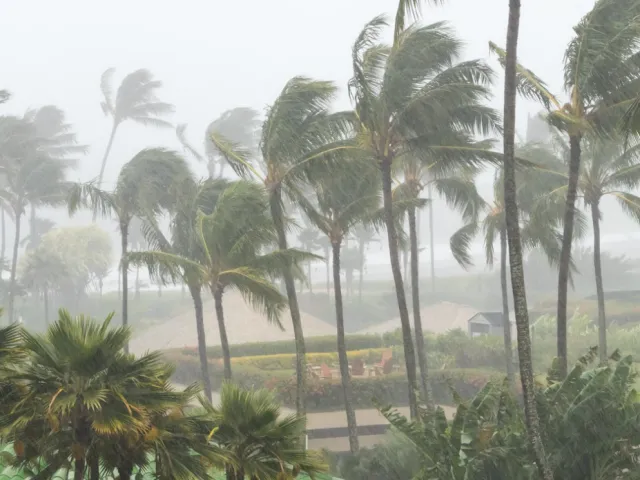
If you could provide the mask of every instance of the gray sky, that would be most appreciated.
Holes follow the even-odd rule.
[[[189,123],[188,134],[192,142],[200,146],[205,125],[225,110],[237,106],[250,106],[261,110],[272,101],[289,78],[301,74],[334,81],[343,89],[335,108],[349,107],[345,86],[350,74],[350,46],[362,26],[378,13],[394,13],[397,0],[184,0],[180,2],[165,0],[113,0],[106,2],[79,0],[0,0],[0,88],[8,88],[15,96],[4,110],[14,113],[47,104],[55,104],[64,109],[83,142],[92,146],[78,173],[80,179],[87,180],[96,176],[109,131],[109,119],[104,117],[100,108],[99,77],[107,67],[116,67],[115,84],[127,73],[139,68],[149,68],[164,84],[160,97],[176,106],[175,123]],[[593,4],[595,0],[523,0],[519,60],[548,82],[552,91],[561,95],[561,68],[564,49],[572,33],[571,28]],[[507,17],[507,0],[449,0],[446,6],[425,8],[423,22],[448,20],[467,44],[465,58],[487,58],[489,39],[504,45]],[[113,181],[120,166],[146,146],[178,147],[173,131],[147,128],[125,123],[118,134],[108,165],[107,182]],[[523,136],[528,113],[537,111],[536,105],[520,100],[518,106],[518,127]],[[499,72],[493,105],[501,110],[501,71],[492,59]],[[620,216],[611,212],[617,226]],[[202,164],[197,169],[204,174],[206,170]]]

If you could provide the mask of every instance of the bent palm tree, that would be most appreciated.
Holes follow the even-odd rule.
[[[137,154],[121,169],[115,189],[109,193],[92,184],[73,184],[67,200],[69,213],[73,215],[81,206],[94,210],[94,215],[115,216],[117,221],[121,238],[122,312],[122,325],[128,325],[128,262],[127,253],[129,241],[129,228],[134,216],[154,216],[165,210],[171,210],[176,202],[177,188],[190,173],[187,165],[183,158],[171,151],[157,148],[143,150]]]
[[[637,80],[640,70],[637,60],[640,25],[636,20],[640,12],[640,2],[633,0],[598,0],[591,11],[585,15],[574,29],[575,34],[565,51],[564,62],[564,88],[568,95],[567,101],[563,102],[549,91],[543,81],[531,71],[519,64],[516,65],[515,87],[524,96],[541,102],[548,111],[547,120],[566,134],[570,145],[570,156],[563,228],[563,242],[558,275],[557,330],[557,353],[560,360],[559,368],[562,376],[567,375],[567,302],[576,200],[580,170],[582,140],[587,135],[604,136],[617,129],[624,113],[632,106],[637,96]],[[491,42],[490,47],[498,56],[501,63],[505,64],[506,52]]]
[[[267,199],[262,186],[246,181],[239,181],[230,185],[220,194],[211,213],[206,215],[200,211],[193,229],[202,255],[196,260],[159,251],[137,252],[131,253],[129,258],[137,263],[143,262],[152,268],[159,262],[169,269],[185,264],[198,275],[202,284],[208,286],[214,299],[223,355],[225,379],[231,379],[231,356],[224,317],[223,294],[227,289],[237,289],[255,309],[266,315],[268,321],[280,326],[280,315],[286,306],[286,300],[269,280],[273,276],[280,275],[285,265],[307,258],[306,254],[292,249],[262,254],[261,250],[275,243],[277,239],[268,211]]]
[[[497,155],[488,149],[489,143],[474,141],[474,135],[479,132],[485,134],[497,128],[498,118],[493,110],[482,104],[489,95],[492,73],[490,68],[480,61],[475,60],[458,63],[462,45],[444,22],[422,27],[411,27],[397,34],[393,47],[379,43],[380,32],[388,24],[383,17],[377,17],[366,25],[353,46],[353,76],[349,84],[349,91],[355,107],[359,145],[380,169],[390,258],[401,321],[411,409],[414,417],[417,411],[417,385],[415,357],[398,251],[398,237],[392,205],[392,167],[395,160],[409,155],[431,167],[436,175],[453,171],[462,166],[495,159]]]
[[[332,169],[329,174],[318,175],[317,182],[313,185],[315,190],[314,202],[301,195],[297,201],[309,220],[328,238],[332,248],[332,261],[337,333],[337,348],[348,428],[350,449],[353,454],[359,450],[355,412],[352,405],[352,388],[345,339],[344,315],[340,277],[341,263],[341,250],[343,241],[357,225],[371,223],[375,213],[379,210],[380,204],[379,190],[376,185],[378,171],[369,162],[357,168],[355,164],[337,171]]]
[[[324,163],[350,146],[355,149],[347,139],[351,132],[352,112],[327,113],[338,90],[332,82],[317,81],[302,77],[294,77],[286,85],[267,113],[266,118],[261,127],[260,156],[257,167],[251,165],[252,153],[248,148],[242,148],[215,132],[211,134],[213,145],[236,172],[243,176],[252,174],[263,182],[269,195],[269,206],[278,237],[278,248],[285,251],[288,246],[286,232],[288,220],[285,205],[286,198],[294,196],[301,183],[309,183],[315,163]],[[296,407],[299,414],[305,414],[306,380],[306,362],[304,337],[292,266],[284,270],[284,280],[296,344],[296,378],[297,392]]]
[[[124,122],[128,120],[145,125],[160,127],[171,127],[170,123],[160,118],[173,112],[174,108],[171,104],[160,102],[156,95],[156,91],[162,86],[162,82],[154,79],[152,73],[145,69],[139,69],[127,75],[122,81],[114,98],[113,94],[112,79],[115,69],[110,67],[102,74],[100,86],[104,99],[101,105],[104,114],[112,117],[112,126],[110,135],[101,164],[100,171],[96,184],[99,189],[101,187],[108,158],[113,144],[118,127]]]

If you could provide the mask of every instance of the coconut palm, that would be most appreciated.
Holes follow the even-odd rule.
[[[450,172],[463,165],[475,164],[487,160],[495,160],[496,154],[490,151],[486,142],[473,140],[477,132],[488,133],[497,127],[498,118],[494,111],[482,104],[489,94],[492,72],[482,61],[458,62],[462,44],[445,23],[438,23],[423,27],[412,26],[399,33],[393,47],[379,43],[379,36],[387,23],[383,17],[377,17],[366,25],[354,44],[352,51],[354,73],[349,85],[350,94],[355,106],[359,145],[381,170],[383,195],[390,257],[401,321],[412,412],[416,414],[417,402],[416,395],[417,385],[415,357],[399,257],[397,228],[393,225],[392,188],[392,163],[406,156],[412,156],[431,167],[434,173]]]
[[[226,180],[219,179],[202,182],[196,181],[192,176],[182,178],[176,189],[176,201],[173,205],[168,237],[163,232],[155,218],[145,215],[143,226],[144,235],[149,249],[154,252],[151,256],[140,253],[130,253],[127,260],[135,264],[142,263],[147,266],[150,278],[155,278],[160,283],[179,280],[188,287],[194,306],[201,376],[205,395],[211,401],[211,381],[208,368],[202,294],[202,290],[205,284],[199,263],[203,257],[202,244],[196,232],[197,219],[200,212],[210,214],[217,203],[219,197],[229,184]]]
[[[217,135],[225,138],[230,141],[247,149],[251,156],[255,156],[257,152],[260,139],[260,130],[261,124],[258,112],[251,108],[245,107],[236,107],[222,113],[219,117],[209,124],[205,132],[204,145],[206,159],[210,178],[222,177],[226,163],[223,156],[221,159],[215,144],[212,140],[212,135]]]
[[[157,352],[135,359],[123,352],[130,336],[128,327],[110,328],[111,315],[103,323],[82,316],[73,317],[61,309],[58,321],[43,335],[35,335],[25,331],[21,333],[27,360],[13,369],[8,378],[21,385],[23,396],[5,421],[10,422],[10,436],[19,461],[24,464],[33,463],[38,457],[45,459],[49,469],[55,471],[64,466],[73,467],[75,479],[83,479],[88,468],[90,478],[99,478],[100,451],[96,449],[98,438],[146,431],[149,415],[166,409],[174,402],[172,395],[161,392],[157,394],[158,386],[167,383],[170,372]]]
[[[525,145],[518,150],[519,158],[530,160],[537,168],[520,168],[517,173],[517,196],[518,200],[522,243],[524,248],[530,249],[541,248],[550,264],[558,264],[561,245],[561,239],[557,229],[562,221],[563,204],[554,193],[564,185],[563,179],[556,173],[560,166],[552,151],[541,145]],[[507,377],[512,387],[514,379],[511,332],[511,324],[509,318],[509,300],[507,274],[507,237],[505,215],[504,184],[504,168],[495,171],[493,200],[489,201],[479,199],[477,208],[479,213],[452,235],[450,242],[453,255],[460,265],[467,268],[473,264],[469,250],[473,237],[482,232],[487,265],[493,266],[495,241],[499,238],[500,274],[502,301],[503,331]],[[579,215],[580,231],[584,229],[583,224],[584,220]]]
[[[640,36],[640,24],[635,20],[640,13],[640,3],[636,0],[598,0],[591,11],[586,14],[574,28],[574,35],[565,51],[564,62],[564,88],[568,96],[566,103],[551,93],[540,78],[519,63],[516,67],[516,89],[525,96],[539,101],[548,109],[547,120],[567,135],[570,147],[570,156],[564,220],[563,245],[558,276],[557,333],[559,366],[562,376],[567,374],[567,301],[576,199],[580,172],[581,152],[584,135],[604,136],[617,129],[624,113],[631,107],[637,96],[636,78],[640,72],[640,67],[636,61]],[[491,43],[491,48],[504,65],[507,53]]]
[[[7,90],[2,89],[1,91],[0,89],[0,104],[6,103],[11,97],[11,95],[9,91]]]
[[[220,404],[216,406],[206,405],[209,417],[216,426],[212,440],[219,448],[236,461],[226,465],[226,479],[231,480],[296,478],[300,471],[312,476],[327,469],[321,460],[305,449],[300,439],[304,436],[306,419],[296,413],[282,418],[279,406],[271,392],[267,390],[244,390],[233,383],[226,383],[222,386]]]
[[[531,352],[531,344],[525,284],[524,280],[522,247],[521,243],[517,197],[515,144],[517,70],[517,47],[520,17],[520,0],[509,0],[509,17],[507,29],[507,48],[505,59],[504,116],[503,154],[504,154],[503,170],[505,226],[509,251],[509,258],[516,322],[517,340],[521,382],[523,391],[525,415],[530,444],[541,476],[544,480],[553,480],[553,474],[548,464],[541,435],[540,425],[535,396]],[[564,221],[573,222],[573,217]],[[565,223],[565,236],[567,232]]]
[[[300,243],[302,249],[309,252],[312,252],[321,246],[320,243],[320,239],[321,233],[308,221],[307,217],[303,217],[304,226],[298,234],[298,240]],[[309,293],[313,294],[313,284],[311,272],[311,261],[307,261],[307,278],[309,289]]]
[[[117,219],[121,239],[122,305],[122,325],[128,325],[128,264],[127,253],[129,242],[129,232],[132,219],[136,216],[152,216],[171,209],[175,203],[175,194],[183,179],[190,174],[185,160],[174,152],[164,149],[156,148],[142,150],[122,167],[114,191],[106,191],[91,183],[72,185],[67,199],[69,212],[72,216],[81,207],[92,208],[94,215],[113,216]]]
[[[370,224],[380,206],[379,190],[376,186],[378,171],[368,162],[361,165],[353,165],[342,168],[339,172],[332,170],[328,173],[318,175],[314,188],[315,192],[312,199],[301,196],[297,201],[306,216],[328,239],[332,248],[332,261],[337,333],[337,348],[345,405],[349,435],[350,450],[354,454],[359,448],[355,412],[351,403],[352,388],[345,339],[344,313],[340,275],[341,267],[341,250],[345,239],[358,224]]]
[[[380,241],[375,230],[364,225],[361,224],[356,226],[353,232],[353,236],[356,241],[358,246],[359,266],[359,270],[358,299],[359,303],[362,303],[363,278],[364,268],[366,261],[365,250],[368,244]]]
[[[211,133],[211,140],[216,149],[237,173],[245,176],[252,175],[262,181],[269,194],[270,210],[278,237],[278,248],[285,251],[289,245],[286,234],[288,219],[285,204],[287,197],[291,198],[308,182],[316,164],[325,164],[353,144],[346,140],[351,133],[352,112],[327,113],[338,90],[332,82],[317,81],[302,77],[294,77],[286,85],[267,113],[265,121],[261,124],[260,158],[255,166],[250,163],[253,155],[250,149],[241,147],[216,132]],[[302,415],[305,411],[306,383],[306,363],[304,338],[292,267],[284,270],[284,280],[296,344],[296,358],[297,412]]]
[[[191,267],[202,283],[208,287],[214,299],[223,356],[225,379],[231,379],[231,357],[224,316],[223,295],[228,289],[236,289],[257,310],[266,315],[268,321],[280,326],[280,315],[286,307],[286,300],[271,281],[271,277],[281,274],[282,268],[290,262],[295,263],[308,256],[302,252],[291,249],[262,253],[264,248],[276,243],[277,239],[269,214],[266,193],[261,185],[242,180],[231,184],[220,194],[211,213],[207,215],[201,212],[197,216],[194,232],[202,255],[196,259],[173,255],[160,251],[134,252],[128,258],[136,263],[144,262],[152,269],[159,263],[168,269],[185,264]]]
[[[174,107],[170,104],[158,100],[156,91],[162,86],[162,82],[154,79],[153,75],[149,70],[139,69],[127,75],[120,84],[114,98],[112,80],[115,69],[110,67],[102,74],[100,86],[104,99],[100,104],[105,115],[112,116],[112,126],[110,135],[102,161],[99,175],[96,184],[97,188],[101,187],[108,158],[118,129],[121,124],[129,120],[146,126],[163,127],[171,127],[171,124],[162,118],[174,111]]]
[[[55,106],[47,106],[40,109],[27,112],[24,117],[15,119],[6,131],[11,135],[1,147],[3,157],[8,158],[3,164],[4,187],[0,192],[4,207],[11,210],[15,225],[7,308],[9,313],[9,322],[13,321],[16,286],[16,273],[18,254],[21,238],[21,220],[30,204],[33,208],[42,205],[59,205],[64,203],[67,186],[65,179],[68,169],[74,165],[73,159],[69,158],[70,154],[84,152],[87,148],[76,144],[75,135],[71,132],[70,127],[64,120],[64,114]]]

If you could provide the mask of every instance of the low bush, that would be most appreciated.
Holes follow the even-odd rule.
[[[278,370],[295,369],[296,362],[296,358],[295,354],[277,354],[273,355],[265,355],[238,357],[232,358],[232,365],[251,366],[263,370]],[[346,352],[350,361],[359,358],[368,364],[379,362],[386,348],[373,348],[375,349],[354,350]],[[308,364],[315,365],[319,365],[323,363],[330,365],[338,363],[338,356],[337,352],[325,353],[308,353],[306,356]],[[400,358],[400,352],[397,347],[391,347],[394,352],[394,358]]]
[[[408,385],[406,377],[403,373],[394,373],[385,376],[361,378],[353,377],[353,403],[356,408],[373,408],[378,403],[385,405],[403,406],[408,404]],[[437,403],[452,404],[451,387],[465,399],[474,395],[490,380],[503,377],[499,372],[477,369],[446,369],[432,371],[431,380],[434,397]],[[294,407],[296,390],[294,369],[280,370],[263,370],[249,364],[241,365],[235,364],[233,368],[234,381],[245,388],[265,387],[274,391],[277,397],[285,406]],[[310,380],[308,384],[307,404],[310,411],[324,411],[343,408],[343,395],[340,377],[326,380]],[[181,384],[188,384],[199,381],[200,375],[199,361],[196,357],[175,352],[165,353],[166,360],[175,365],[174,381]],[[217,390],[223,382],[223,373],[221,361],[210,361],[210,371],[213,389]]]

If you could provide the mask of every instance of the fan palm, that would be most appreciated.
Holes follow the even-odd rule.
[[[278,248],[286,251],[288,244],[286,233],[288,220],[284,203],[287,197],[291,198],[313,174],[315,164],[324,164],[352,145],[347,139],[351,132],[352,112],[327,113],[338,89],[331,82],[317,81],[302,77],[294,77],[286,85],[267,113],[266,118],[261,127],[260,156],[257,168],[251,165],[252,153],[249,149],[240,147],[214,131],[211,135],[211,140],[216,149],[237,173],[244,175],[253,175],[261,180],[269,193],[270,210],[278,237]],[[296,360],[297,412],[304,415],[306,391],[306,363],[304,337],[292,267],[284,270],[284,280],[296,344]]]
[[[300,439],[304,436],[306,419],[296,413],[282,418],[279,406],[272,393],[267,390],[244,390],[232,383],[225,383],[222,388],[219,406],[206,406],[210,418],[216,426],[212,440],[218,447],[235,459],[235,464],[228,464],[226,468],[227,480],[244,480],[245,478],[271,480],[294,478],[301,472],[311,475],[327,470],[325,466],[312,452],[306,451]]]
[[[547,461],[541,435],[539,418],[536,405],[531,354],[531,344],[526,293],[524,278],[522,248],[520,234],[517,198],[515,144],[517,69],[517,48],[520,17],[520,0],[509,0],[509,17],[507,29],[507,50],[504,57],[505,71],[504,104],[503,168],[505,227],[509,251],[509,256],[516,325],[521,382],[523,391],[525,414],[530,444],[541,476],[545,480],[552,480],[553,476]],[[564,218],[569,221],[573,224],[573,218]],[[568,228],[565,223],[565,236]],[[568,239],[564,236],[563,243]]]
[[[8,378],[22,386],[23,397],[14,407],[8,419],[11,425],[9,440],[13,440],[18,459],[25,464],[33,463],[37,458],[45,459],[49,468],[55,471],[63,466],[73,465],[75,479],[84,479],[87,466],[92,479],[99,478],[100,451],[96,450],[97,438],[144,432],[148,427],[149,416],[156,412],[168,409],[174,399],[172,395],[157,391],[168,379],[168,371],[158,352],[135,359],[123,352],[131,334],[127,327],[110,329],[111,315],[103,322],[83,317],[73,317],[61,309],[58,321],[50,327],[45,335],[34,335],[22,330],[22,339],[28,360],[14,369]]]
[[[423,27],[412,26],[397,34],[393,47],[379,43],[379,35],[388,22],[382,17],[375,17],[359,34],[352,50],[353,74],[349,87],[358,123],[357,127],[360,146],[381,170],[383,197],[390,258],[402,327],[406,366],[409,383],[411,409],[414,415],[417,408],[416,392],[417,388],[415,356],[399,258],[397,228],[393,225],[392,188],[392,164],[396,160],[410,155],[431,167],[434,174],[449,172],[463,165],[475,164],[487,160],[495,160],[496,154],[490,151],[488,142],[473,140],[475,133],[488,133],[497,127],[498,118],[494,111],[482,104],[489,95],[492,72],[483,62],[474,60],[458,63],[462,44],[445,23],[438,23]]]
[[[164,127],[171,127],[170,123],[161,118],[173,112],[174,107],[170,104],[158,100],[156,92],[162,86],[162,82],[154,79],[153,75],[149,70],[139,69],[127,75],[122,81],[114,97],[113,92],[112,79],[115,69],[110,67],[102,74],[100,86],[104,98],[101,104],[104,114],[112,117],[112,126],[110,135],[102,161],[96,187],[101,187],[108,158],[119,126],[127,120],[147,126]]]
[[[563,375],[567,374],[567,297],[576,200],[580,170],[582,140],[587,135],[605,136],[617,128],[624,113],[633,103],[637,95],[637,79],[640,74],[640,66],[637,61],[640,26],[636,19],[640,12],[640,3],[636,0],[598,0],[591,11],[585,15],[574,29],[575,34],[565,51],[564,62],[564,87],[569,99],[564,103],[549,91],[543,81],[532,72],[521,65],[516,65],[515,87],[524,96],[540,101],[548,110],[547,120],[567,135],[570,147],[570,157],[564,219],[563,245],[560,262],[558,284],[557,324],[558,357],[562,360],[559,366]],[[505,64],[506,52],[491,43],[490,48],[496,52],[501,62]]]
[[[72,185],[67,201],[70,215],[82,207],[92,208],[94,215],[115,216],[118,223],[121,239],[122,256],[121,261],[122,283],[122,324],[128,326],[128,264],[127,253],[129,241],[129,231],[132,220],[136,215],[142,216],[156,215],[165,210],[171,210],[175,203],[177,187],[190,173],[187,165],[183,158],[174,152],[158,148],[143,150],[134,156],[121,170],[114,191],[108,192],[91,183]]]
[[[223,355],[225,379],[231,379],[231,356],[224,317],[223,300],[224,291],[236,288],[253,307],[266,315],[268,321],[280,326],[280,314],[286,307],[286,300],[269,279],[273,276],[281,274],[282,268],[290,262],[296,262],[307,257],[303,252],[291,249],[266,253],[260,251],[275,243],[277,238],[268,210],[268,203],[263,187],[254,183],[242,180],[231,184],[222,192],[209,215],[200,212],[197,217],[194,232],[202,255],[196,260],[159,251],[135,252],[128,257],[137,263],[144,262],[152,269],[160,262],[168,269],[185,264],[191,267],[203,285],[207,285],[214,299]]]
[[[327,173],[318,176],[314,185],[315,193],[313,201],[301,196],[297,201],[309,220],[325,235],[331,244],[332,253],[333,280],[336,315],[337,337],[337,348],[345,405],[351,453],[355,453],[359,448],[355,412],[351,403],[352,389],[345,340],[344,314],[340,276],[341,266],[341,252],[343,241],[358,224],[370,224],[380,206],[379,190],[376,185],[378,172],[368,162],[362,166],[352,165],[342,168],[339,172],[334,169]]]

